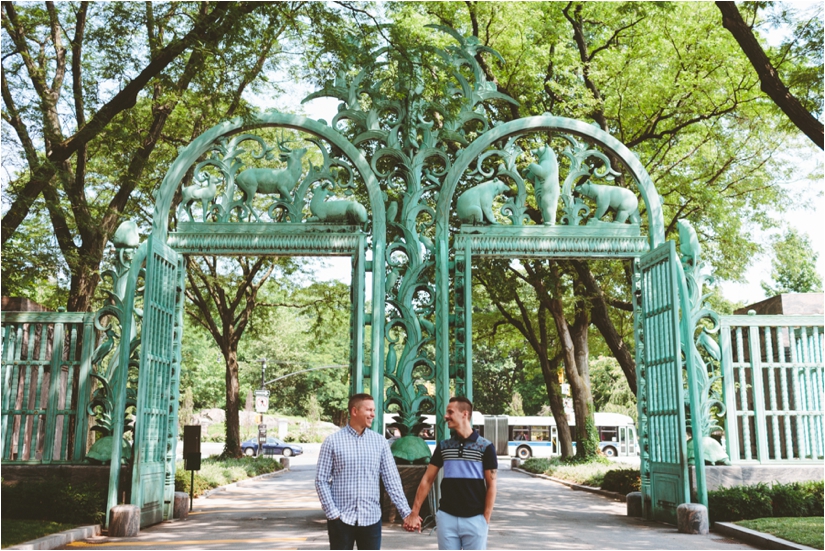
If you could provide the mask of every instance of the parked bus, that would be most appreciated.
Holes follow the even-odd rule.
[[[557,427],[553,416],[509,416],[508,421],[508,454],[525,460],[531,457],[549,457],[560,455]],[[594,413],[596,427],[599,434],[599,447],[607,457],[625,457],[639,455],[635,424],[632,418],[621,413]],[[571,430],[575,429],[571,424]]]

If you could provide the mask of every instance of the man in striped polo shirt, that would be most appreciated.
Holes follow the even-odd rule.
[[[410,531],[421,530],[420,509],[440,469],[444,469],[441,491],[441,500],[437,517],[437,533],[439,549],[486,549],[488,529],[496,495],[497,456],[493,443],[479,436],[472,426],[472,403],[464,397],[452,397],[448,404],[445,417],[448,427],[453,432],[451,438],[438,443],[430,463],[417,491],[411,514],[405,521],[405,528]]]

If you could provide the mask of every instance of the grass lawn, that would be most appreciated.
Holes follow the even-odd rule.
[[[28,541],[76,527],[76,524],[66,524],[42,520],[32,520],[2,519],[2,532],[0,532],[1,546],[5,548],[20,543]]]
[[[824,549],[823,522],[823,517],[813,517],[791,518],[785,517],[783,518],[765,518],[761,519],[737,521],[737,525],[769,534],[797,543],[818,549]]]

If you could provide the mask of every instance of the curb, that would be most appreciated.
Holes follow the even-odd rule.
[[[744,542],[759,548],[764,549],[803,550],[813,550],[814,548],[793,542],[771,535],[736,525],[732,523],[722,522],[716,522],[713,526],[712,531]]]
[[[725,522],[716,522],[710,531],[735,539],[762,549],[803,550],[814,550],[816,549],[768,534]],[[626,501],[626,497],[622,494],[584,485],[574,483],[542,474],[532,473],[520,468],[511,468],[511,470],[525,474],[532,477],[544,479],[567,486],[574,490],[585,491],[598,494],[622,502]]]
[[[89,525],[75,528],[46,536],[33,540],[8,547],[7,549],[41,550],[52,549],[69,544],[76,541],[81,540],[100,535],[101,531],[100,525]]]
[[[539,478],[547,480],[567,486],[574,490],[580,491],[584,491],[600,495],[619,502],[626,502],[626,496],[623,494],[585,485],[579,484],[542,474],[534,473],[529,472],[520,468],[511,468],[511,470],[522,473],[535,478]]]
[[[48,550],[67,545],[73,542],[101,535],[101,525],[90,525],[76,528],[53,534],[5,548],[3,549],[22,550]],[[278,471],[272,473],[268,473],[239,481],[207,491],[196,499],[207,497],[212,494],[222,492],[232,487],[236,487],[240,484],[260,479],[264,479],[274,477],[290,471],[287,467]]]
[[[195,500],[208,497],[214,494],[226,491],[231,488],[238,487],[239,485],[261,479],[271,478],[289,472],[289,468],[285,468],[278,471],[261,475],[254,477],[241,480],[209,490],[194,498]]]

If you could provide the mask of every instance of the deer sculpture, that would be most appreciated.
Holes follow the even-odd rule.
[[[191,205],[195,200],[200,200],[202,205],[204,221],[209,210],[209,204],[215,199],[217,192],[217,178],[213,178],[211,175],[207,175],[208,181],[207,186],[194,185],[186,187],[182,189],[182,199],[181,203],[184,207],[192,220]]]
[[[282,200],[288,200],[299,180],[302,172],[302,158],[307,153],[307,148],[292,150],[287,147],[286,142],[279,142],[280,160],[287,163],[286,168],[281,169],[259,168],[250,168],[243,171],[236,177],[236,183],[245,195],[244,201],[247,207],[252,211],[252,201],[256,194],[279,194]]]
[[[331,223],[340,222],[347,222],[351,224],[364,224],[367,220],[367,213],[365,207],[358,202],[346,200],[338,200],[324,201],[332,187],[327,184],[322,184],[315,189],[310,204],[310,210],[312,214],[308,221],[315,221]]]

